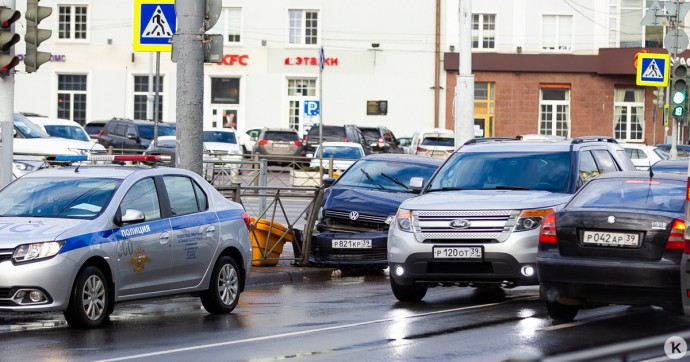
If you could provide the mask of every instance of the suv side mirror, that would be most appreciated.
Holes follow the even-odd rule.
[[[145,217],[144,213],[140,210],[134,209],[126,209],[124,215],[119,216],[119,212],[114,218],[114,223],[119,226],[130,223],[136,223],[145,221]]]
[[[137,137],[136,134],[132,133],[128,133],[127,135],[126,133],[126,138],[132,140],[136,140]]]

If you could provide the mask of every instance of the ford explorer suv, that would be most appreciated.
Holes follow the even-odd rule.
[[[536,263],[539,230],[543,217],[552,212],[560,210],[578,189],[591,178],[606,172],[636,169],[624,150],[613,138],[592,136],[564,140],[534,141],[490,141],[465,145],[452,154],[423,188],[420,196],[403,201],[388,231],[388,259],[391,287],[396,298],[401,301],[419,301],[425,296],[428,287],[438,286],[509,287],[538,284]],[[411,186],[422,187],[421,181],[411,180]]]

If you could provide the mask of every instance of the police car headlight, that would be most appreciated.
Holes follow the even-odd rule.
[[[50,258],[58,254],[64,244],[64,241],[53,241],[49,242],[43,242],[19,245],[19,246],[15,248],[12,258],[14,262],[19,263],[40,260]]]

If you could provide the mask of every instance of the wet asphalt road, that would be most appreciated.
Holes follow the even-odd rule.
[[[335,277],[332,281],[251,287],[242,294],[240,304],[232,315],[213,316],[206,313],[196,298],[186,297],[117,305],[109,326],[95,330],[71,330],[60,314],[13,315],[0,313],[0,361],[83,361],[106,360],[149,361],[213,361],[302,359],[351,361],[446,360],[499,361],[523,352],[546,356],[655,335],[672,335],[678,331],[690,329],[690,323],[685,318],[654,308],[636,308],[616,306],[581,311],[575,322],[560,325],[552,323],[538,299],[536,286],[507,290],[478,290],[467,288],[432,288],[421,304],[400,304],[393,298],[386,275],[360,277]]]

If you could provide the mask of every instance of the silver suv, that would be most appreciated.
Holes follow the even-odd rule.
[[[535,266],[540,225],[544,216],[561,208],[582,185],[592,177],[605,172],[636,169],[625,151],[614,139],[605,137],[581,137],[576,139],[544,141],[490,141],[466,145],[457,150],[439,169],[419,196],[403,201],[388,232],[388,260],[391,274],[390,281],[394,295],[401,301],[420,301],[425,295],[428,287],[457,285],[477,287],[495,285],[506,287],[538,284]]]

